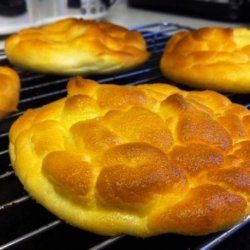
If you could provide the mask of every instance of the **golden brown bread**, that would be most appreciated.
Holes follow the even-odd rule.
[[[161,69],[163,73],[167,78],[179,83],[202,89],[211,89],[225,92],[250,93],[250,30],[243,28],[232,28],[207,27],[192,31],[182,31],[175,34],[167,43],[161,61]]]
[[[17,106],[19,99],[20,85],[20,81],[19,77],[15,71],[7,67],[0,67],[0,119],[1,119],[8,114],[12,112],[17,110]]]
[[[244,219],[250,213],[250,113],[245,107],[233,103],[227,98],[213,91],[183,91],[168,84],[145,84],[137,86],[121,86],[110,84],[101,85],[96,82],[77,77],[68,83],[68,96],[38,109],[30,109],[14,123],[10,131],[10,150],[11,160],[16,173],[26,189],[36,200],[58,216],[71,224],[90,231],[106,235],[125,233],[144,237],[169,232],[193,235],[201,235],[225,229]]]
[[[136,31],[131,31],[117,25],[106,22],[101,22],[89,21],[81,19],[72,18],[68,18],[37,28],[31,28],[22,30],[8,38],[5,43],[5,52],[11,63],[27,70],[43,73],[48,73],[68,75],[81,74],[104,74],[124,71],[135,67],[145,62],[149,57],[144,39],[140,33]]]

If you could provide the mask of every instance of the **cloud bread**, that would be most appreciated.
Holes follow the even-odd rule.
[[[244,219],[250,213],[250,112],[244,107],[213,91],[183,91],[171,85],[157,83],[134,86],[121,86],[113,84],[99,84],[94,81],[78,77],[70,80],[67,87],[68,96],[37,109],[30,109],[13,124],[10,131],[10,151],[11,161],[17,175],[30,195],[52,212],[72,225],[104,235],[116,235],[122,233],[145,237],[169,232],[190,235],[202,235],[228,228]]]
[[[5,43],[5,52],[10,62],[24,69],[41,73],[47,73],[67,75],[84,74],[104,74],[118,72],[128,70],[137,66],[145,62],[149,57],[144,39],[140,33],[136,31],[131,31],[117,25],[106,22],[89,21],[75,18],[68,18],[42,27],[25,29],[9,37]]]
[[[12,112],[17,110],[17,106],[19,99],[20,85],[20,81],[19,77],[15,71],[7,67],[0,67],[0,119],[1,119],[8,114]]]
[[[161,70],[166,77],[176,82],[200,89],[211,89],[224,92],[245,93],[250,93],[250,30],[243,28],[230,28],[207,27],[192,31],[181,31],[177,33],[167,42],[161,61]]]

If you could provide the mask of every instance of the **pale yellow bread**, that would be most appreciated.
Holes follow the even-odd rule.
[[[11,161],[17,175],[30,195],[49,210],[65,221],[80,228],[104,235],[116,235],[122,233],[145,237],[165,233],[175,233],[191,235],[202,235],[228,228],[241,221],[249,215],[250,183],[250,112],[241,105],[232,103],[229,99],[213,91],[183,91],[168,84],[145,84],[137,86],[122,86],[111,84],[101,84],[78,77],[68,82],[68,96],[37,109],[30,109],[13,124],[10,131],[10,151]]]
[[[107,22],[99,22],[73,18],[68,18],[41,27],[24,29],[13,35],[8,38],[5,43],[5,52],[10,62],[24,69],[41,73],[46,73],[68,75],[83,74],[81,75],[92,74],[106,74],[128,70],[146,62],[150,55],[147,51],[146,44],[142,35],[137,31],[131,31],[123,27]]]
[[[18,74],[13,70],[8,67],[0,67],[0,119],[1,119],[10,113],[17,110],[18,100],[19,102],[20,88],[20,80]]]
[[[167,42],[161,61],[161,69],[163,74],[169,79],[176,82],[193,87],[203,89],[210,89],[224,92],[245,93],[250,93],[250,30],[245,28],[231,28],[205,27],[194,31],[181,31],[177,33]]]

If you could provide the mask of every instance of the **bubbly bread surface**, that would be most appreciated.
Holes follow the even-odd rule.
[[[20,85],[20,81],[19,77],[15,71],[7,67],[0,67],[0,119],[1,119],[8,114],[12,112],[17,110],[18,100],[19,102]]]
[[[41,27],[24,29],[8,38],[5,43],[5,52],[10,62],[24,69],[37,72],[67,75],[84,74],[104,74],[118,72],[127,70],[137,66],[145,62],[149,57],[144,39],[140,33],[136,31],[131,31],[117,25],[106,22],[97,22],[74,18],[68,18]]]
[[[192,235],[202,235],[228,228],[241,221],[249,215],[250,183],[250,112],[241,105],[233,103],[227,98],[213,91],[183,91],[171,85],[157,83],[134,86],[122,86],[111,84],[99,84],[94,81],[78,77],[70,80],[67,87],[68,96],[37,109],[30,109],[13,124],[10,131],[10,153],[12,164],[17,175],[30,195],[56,215],[71,224],[99,234],[112,235],[123,233],[145,237],[169,232]]]
[[[193,87],[204,89],[209,89],[226,92],[245,93],[250,93],[250,30],[243,28],[230,28],[206,27],[193,31],[181,31],[177,33],[167,42],[161,61],[161,70],[166,77],[176,82]]]

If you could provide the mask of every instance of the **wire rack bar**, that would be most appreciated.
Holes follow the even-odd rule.
[[[88,249],[91,250],[99,250],[103,249],[116,242],[119,240],[123,239],[123,238],[127,236],[124,235],[119,235],[121,236],[112,237],[102,242],[101,243],[94,246]]]
[[[54,228],[62,223],[59,219],[48,224],[30,232],[15,239],[1,246],[0,245],[0,250],[3,250],[8,249],[12,247],[14,247],[20,243],[26,240],[33,238],[35,236],[51,229]]]
[[[244,221],[234,226],[228,230],[222,233],[218,236],[218,235],[212,238],[208,241],[206,242],[202,245],[196,248],[196,250],[208,250],[212,249],[228,238],[240,229],[250,223],[250,216],[248,216]]]
[[[6,204],[0,206],[0,211],[16,205],[21,204],[21,203],[26,201],[30,199],[31,198],[27,195],[22,197],[7,203],[4,203]]]
[[[12,170],[10,171],[8,171],[3,174],[0,175],[0,180],[10,176],[13,175],[14,175],[14,171]]]

